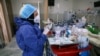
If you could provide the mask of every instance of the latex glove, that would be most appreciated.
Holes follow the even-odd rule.
[[[44,27],[48,27],[50,30],[52,27],[53,23],[54,22],[50,21],[49,17],[47,21],[43,21],[43,22],[46,26]]]
[[[49,24],[45,26],[49,29],[53,28],[52,27],[52,23],[49,23]]]
[[[47,35],[49,31],[50,31],[52,27],[52,23],[47,24],[44,28],[44,30],[43,34]]]
[[[44,29],[43,34],[47,35],[50,30],[48,26],[45,26]]]

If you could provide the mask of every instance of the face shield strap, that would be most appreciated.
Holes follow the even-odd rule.
[[[29,19],[28,20],[33,21],[35,20],[31,18],[27,18]]]
[[[29,18],[26,20],[32,24],[34,24],[34,19],[30,18]]]

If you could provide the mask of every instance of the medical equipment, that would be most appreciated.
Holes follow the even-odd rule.
[[[69,37],[71,34],[71,30],[67,29],[69,30],[66,30],[66,37]]]
[[[60,37],[61,35],[62,28],[60,26],[56,26],[55,29],[55,37],[56,39]]]

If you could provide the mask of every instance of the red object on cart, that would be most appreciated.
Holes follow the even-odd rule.
[[[52,45],[51,48],[54,54],[58,56],[79,56],[79,52],[86,51],[86,50],[90,50],[92,47],[89,45],[87,48],[81,49],[79,51],[78,46],[79,45],[73,44],[75,45],[70,45],[60,46],[60,47],[56,45]]]

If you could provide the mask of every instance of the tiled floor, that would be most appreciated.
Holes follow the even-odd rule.
[[[21,53],[22,55],[22,51],[18,48],[15,38],[13,38],[13,39],[9,45],[2,49],[0,49],[0,56],[22,56]],[[93,54],[95,52],[93,52],[91,56],[97,56]],[[43,56],[47,56],[45,54],[45,51]]]
[[[0,56],[22,56],[22,52],[18,47],[16,41],[16,39],[14,37],[10,44],[5,47],[6,48],[0,49]],[[45,51],[44,54],[43,56],[45,56]]]
[[[14,37],[12,41],[8,46],[4,47],[6,48],[0,49],[0,56],[22,56],[21,53],[22,53],[20,49],[18,47],[16,43],[16,41]]]

